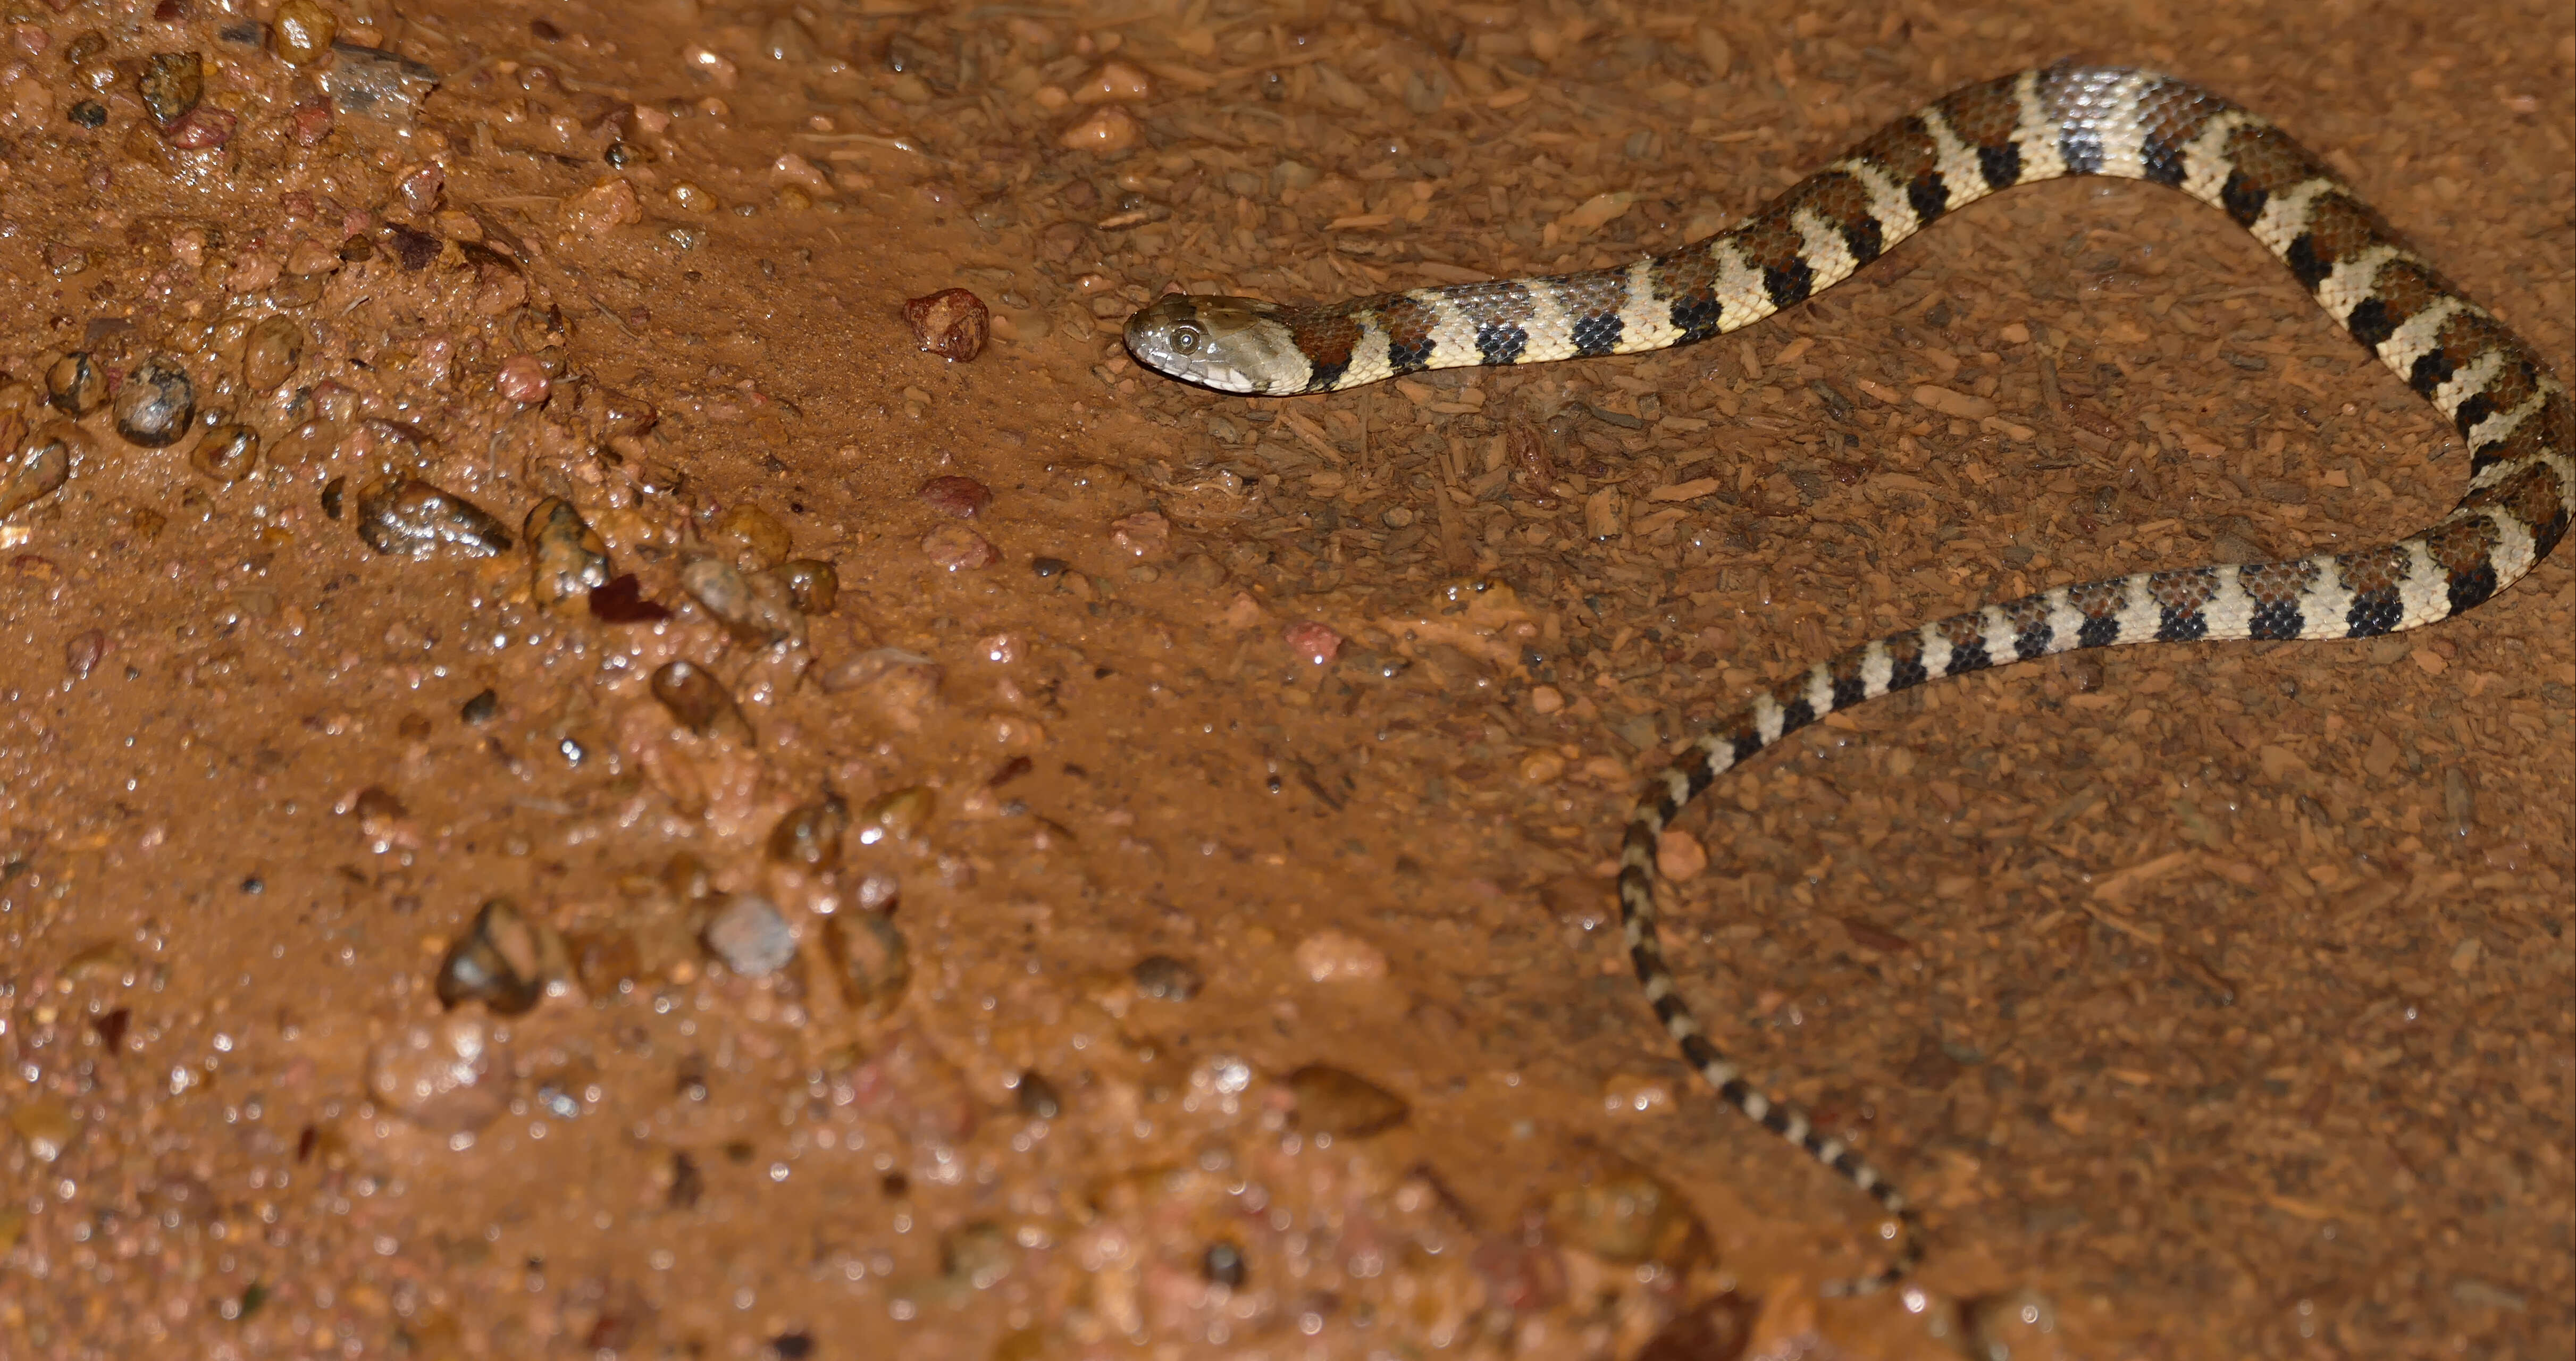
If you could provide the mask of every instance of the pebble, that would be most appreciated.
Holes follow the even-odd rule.
[[[356,504],[358,534],[378,554],[403,554],[416,560],[426,558],[445,545],[474,556],[494,556],[508,550],[514,541],[498,521],[466,499],[415,478],[384,478],[360,492]]]
[[[988,506],[992,498],[990,488],[975,479],[959,475],[934,476],[922,483],[917,493],[917,498],[934,509],[959,518],[973,518]]]
[[[708,952],[736,974],[746,977],[764,977],[785,968],[796,954],[797,942],[786,920],[775,905],[758,895],[738,894],[706,926],[700,938]]]
[[[517,354],[504,361],[496,374],[495,389],[505,399],[523,406],[536,406],[545,403],[551,391],[551,380],[542,361],[532,354]]]
[[[1002,1227],[989,1220],[975,1220],[941,1235],[940,1252],[944,1276],[956,1285],[977,1290],[988,1289],[1007,1277],[1018,1259],[1018,1250]]]
[[[1545,1218],[1558,1242],[1614,1265],[1633,1266],[1651,1263],[1674,1272],[1687,1271],[1712,1255],[1711,1239],[1684,1197],[1669,1185],[1640,1168],[1607,1155],[1599,1155],[1576,1184],[1563,1187],[1549,1198]]]
[[[1051,1120],[1059,1117],[1063,1110],[1063,1101],[1058,1089],[1043,1076],[1032,1070],[1020,1073],[1015,1084],[1017,1110],[1026,1118],[1041,1120]]]
[[[747,745],[752,741],[752,730],[734,700],[714,675],[692,662],[677,659],[655,670],[650,682],[653,695],[679,723],[697,736]]]
[[[1656,857],[1657,871],[1666,879],[1676,883],[1688,882],[1707,870],[1710,857],[1701,842],[1689,832],[1679,828],[1667,828],[1658,838]]]
[[[9,1125],[24,1143],[30,1157],[40,1163],[50,1164],[58,1160],[77,1136],[78,1126],[67,1105],[57,1098],[40,1097],[14,1103],[9,1110]]]
[[[891,920],[879,914],[842,912],[825,919],[822,931],[823,944],[836,986],[845,1005],[871,1020],[885,1016],[901,1001],[911,979],[907,938]]]
[[[699,558],[684,566],[680,574],[681,586],[736,638],[748,646],[764,648],[804,639],[805,620],[789,601],[786,583],[767,573],[746,574],[719,558]]]
[[[933,564],[947,571],[980,570],[998,560],[998,552],[980,535],[958,526],[946,526],[933,531],[922,539],[922,550]]]
[[[862,807],[858,819],[860,845],[873,846],[889,840],[907,840],[921,834],[936,812],[936,794],[925,786],[909,786],[877,796]]]
[[[70,424],[56,421],[39,426],[12,452],[5,467],[0,467],[0,516],[5,516],[49,496],[66,482],[74,458],[89,454],[87,434]]]
[[[575,235],[594,237],[603,236],[616,227],[640,222],[643,215],[640,201],[632,185],[623,179],[611,177],[565,199],[560,218],[564,230]]]
[[[836,795],[794,808],[774,825],[766,843],[767,854],[772,860],[809,870],[820,871],[833,869],[840,863],[844,837],[851,819],[848,804]]]
[[[1567,767],[1565,759],[1556,752],[1542,750],[1525,755],[1519,764],[1519,773],[1524,781],[1531,784],[1548,784],[1562,777]]]
[[[531,558],[532,595],[539,604],[554,608],[580,598],[584,600],[611,580],[611,564],[604,541],[568,501],[548,497],[531,510],[522,527]]]
[[[756,569],[764,569],[784,559],[792,548],[790,532],[772,515],[755,505],[740,504],[725,512],[715,525],[711,537],[734,548]]]
[[[179,150],[210,150],[223,146],[239,127],[239,115],[209,104],[194,109],[162,129],[163,141]]]
[[[1131,981],[1141,996],[1162,1000],[1186,1002],[1197,996],[1204,984],[1204,977],[1194,965],[1169,955],[1154,954],[1139,960],[1130,970]]]
[[[199,52],[189,51],[174,53],[155,53],[146,58],[137,79],[137,89],[148,115],[157,126],[166,129],[197,108],[204,94],[205,77],[203,60]]]
[[[77,680],[86,680],[104,659],[109,650],[109,639],[102,630],[90,629],[75,635],[66,642],[64,651],[66,670]]]
[[[1409,1107],[1403,1099],[1369,1081],[1341,1069],[1325,1065],[1308,1065],[1291,1072],[1285,1080],[1294,1099],[1299,1127],[1309,1134],[1322,1134],[1340,1138],[1366,1138],[1396,1127],[1409,1117]]]
[[[941,705],[940,686],[943,670],[924,657],[898,649],[882,648],[868,651],[833,666],[821,678],[826,694],[857,694],[890,726],[903,733],[919,732]]]
[[[1061,575],[1070,569],[1070,563],[1063,559],[1049,556],[1033,557],[1030,564],[1033,574],[1042,579],[1050,579]]]
[[[1337,657],[1342,640],[1339,634],[1327,625],[1313,621],[1299,621],[1283,628],[1282,637],[1295,656],[1317,665],[1328,665]]]
[[[47,367],[45,378],[46,399],[60,411],[75,418],[86,417],[104,404],[108,392],[105,373],[87,352],[75,351],[60,356]]]
[[[1136,120],[1123,109],[1113,104],[1102,107],[1067,129],[1059,139],[1059,145],[1068,150],[1112,154],[1127,150],[1137,142],[1143,131]]]
[[[1327,929],[1308,936],[1295,947],[1294,958],[1299,972],[1315,983],[1372,981],[1385,978],[1389,969],[1384,953],[1360,938],[1338,930]]]
[[[1119,549],[1133,557],[1146,560],[1159,559],[1169,556],[1170,522],[1158,512],[1146,511],[1122,517],[1109,525],[1111,540]]]
[[[404,167],[397,174],[395,182],[396,193],[408,210],[416,217],[425,218],[436,212],[441,205],[445,187],[445,172],[437,162],[422,162]]]
[[[495,1041],[487,1018],[471,1012],[449,1014],[429,1023],[410,1025],[370,1049],[366,1085],[371,1098],[410,1124],[436,1133],[473,1133],[506,1112],[511,1100],[511,1057],[507,1047]]]
[[[2465,770],[2457,765],[2445,766],[2443,773],[2443,795],[2444,809],[2454,835],[2465,838],[2474,830],[2476,809],[2475,790]],[[0,505],[5,505],[6,495],[0,495]]]
[[[255,469],[261,452],[261,439],[257,432],[243,425],[228,422],[209,429],[190,453],[188,462],[199,472],[214,481],[228,485],[239,481]]]
[[[645,978],[640,949],[629,932],[611,931],[568,936],[566,947],[576,981],[589,997],[602,998],[624,994]]]
[[[497,715],[499,704],[497,693],[494,689],[487,687],[464,701],[459,710],[459,718],[466,723],[479,726]]]
[[[285,0],[275,10],[270,29],[270,48],[279,59],[291,66],[302,67],[312,65],[328,53],[337,31],[336,18],[317,0]]]
[[[422,100],[439,86],[439,76],[434,69],[388,50],[349,45],[333,46],[334,60],[323,68],[316,80],[341,110],[395,124],[410,123]]]
[[[830,563],[816,559],[794,559],[781,564],[769,572],[786,590],[789,603],[800,615],[830,614],[836,604],[839,585],[837,570]]]
[[[1755,1328],[1757,1311],[1746,1299],[1730,1292],[1720,1294],[1698,1304],[1669,1321],[1652,1336],[1635,1356],[1635,1361],[1701,1361],[1715,1357],[1737,1357],[1745,1354]]]
[[[912,330],[920,349],[959,362],[975,359],[987,343],[990,322],[988,306],[973,292],[963,288],[951,288],[905,301],[902,313]]]
[[[544,998],[546,982],[539,934],[507,898],[492,898],[484,903],[466,932],[453,941],[438,965],[434,992],[443,1006],[451,1009],[469,1001],[480,1002],[495,1015],[520,1015],[534,1008]]]

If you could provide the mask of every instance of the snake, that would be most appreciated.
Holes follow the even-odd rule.
[[[1729,1105],[1857,1187],[1881,1209],[1882,1262],[1863,1275],[1822,1285],[1822,1295],[1866,1295],[1903,1281],[1922,1261],[1924,1232],[1915,1203],[1852,1145],[1757,1086],[1707,1037],[1664,956],[1657,928],[1656,853],[1662,833],[1716,778],[1827,715],[1938,679],[2075,650],[2155,642],[2369,638],[2431,625],[2483,604],[2527,574],[2560,542],[2576,509],[2576,421],[2565,386],[2534,348],[2440,273],[2324,162],[2266,119],[2191,81],[2135,67],[2064,63],[1967,85],[1882,128],[1726,231],[1625,265],[1569,274],[1460,283],[1302,307],[1232,296],[1169,294],[1136,311],[1123,329],[1127,350],[1146,369],[1222,393],[1273,396],[1338,392],[1417,371],[1629,354],[1685,345],[1754,324],[1842,281],[1944,215],[2010,187],[2066,177],[2103,176],[2165,184],[2221,211],[2283,263],[2329,317],[2443,416],[2469,447],[2467,491],[2430,527],[2386,545],[2287,560],[2154,571],[2045,589],[1848,648],[1768,688],[1694,737],[1647,784],[1621,837],[1615,888],[1626,949],[1646,1001],[1688,1064]]]

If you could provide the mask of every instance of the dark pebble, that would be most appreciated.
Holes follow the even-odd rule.
[[[1240,1288],[1248,1278],[1247,1264],[1239,1246],[1230,1241],[1220,1240],[1207,1247],[1202,1258],[1202,1276],[1208,1282],[1231,1289]]]
[[[851,820],[848,804],[836,795],[792,809],[774,827],[765,845],[770,859],[808,870],[829,870],[840,864],[844,836]]]
[[[793,559],[771,570],[771,574],[786,587],[790,604],[803,615],[829,614],[836,604],[839,583],[836,569],[830,563],[815,559]]]
[[[656,670],[651,680],[652,693],[679,722],[697,736],[748,744],[753,733],[731,695],[714,675],[692,662],[677,659]]]
[[[498,702],[497,691],[487,687],[468,699],[460,706],[459,713],[461,719],[470,724],[479,725],[492,719],[497,714]]]
[[[1725,1293],[1703,1302],[1669,1322],[1653,1336],[1637,1354],[1636,1361],[1705,1361],[1709,1358],[1728,1358],[1742,1356],[1752,1335],[1757,1309],[1751,1302],[1735,1294]]]
[[[801,1332],[787,1332],[768,1339],[768,1350],[781,1361],[807,1361],[816,1354],[815,1344],[809,1334]]]
[[[796,953],[796,939],[776,906],[758,895],[737,895],[709,922],[700,939],[708,951],[733,972],[744,977],[764,977],[785,967]]]
[[[382,230],[383,241],[406,272],[419,272],[438,256],[442,243],[441,237],[400,224],[391,224]]]
[[[739,641],[751,647],[769,647],[803,638],[806,623],[790,602],[786,584],[765,572],[746,575],[728,562],[710,557],[689,562],[680,572],[683,588]]]
[[[1032,559],[1031,567],[1035,575],[1041,578],[1052,578],[1060,575],[1069,570],[1070,565],[1067,561],[1059,558],[1042,556]]]
[[[66,482],[74,457],[88,454],[88,436],[76,426],[57,421],[36,428],[0,465],[0,517],[48,497]]]
[[[1203,976],[1195,966],[1174,957],[1157,954],[1141,959],[1131,970],[1131,978],[1139,993],[1145,997],[1175,1001],[1189,1001],[1197,995],[1203,986]]]
[[[60,356],[46,369],[45,384],[48,401],[59,410],[76,418],[87,416],[103,404],[107,396],[106,375],[87,352],[74,351]]]
[[[843,911],[825,919],[821,938],[835,984],[845,1005],[871,1020],[890,1012],[901,1000],[911,979],[907,938],[891,920],[873,913]]]
[[[190,465],[208,478],[227,485],[240,481],[255,469],[261,453],[261,439],[256,431],[242,425],[228,422],[206,431],[189,456]]]
[[[94,100],[83,100],[72,105],[68,111],[68,118],[78,126],[93,129],[103,126],[107,119],[107,111],[104,105]]]
[[[356,504],[359,536],[380,554],[401,554],[417,559],[428,557],[442,546],[454,547],[472,556],[494,556],[509,549],[514,541],[497,520],[467,500],[419,479],[387,478],[362,491]]]
[[[610,561],[604,541],[568,501],[549,497],[530,510],[522,528],[531,555],[532,597],[541,605],[552,607],[577,599],[584,599],[611,580]]]
[[[113,398],[114,422],[119,433],[128,441],[146,448],[164,448],[186,435],[196,410],[193,384],[176,358],[154,353],[131,369]]]
[[[1287,1083],[1295,1098],[1299,1127],[1306,1132],[1361,1139],[1379,1133],[1404,1122],[1410,1111],[1403,1099],[1354,1074],[1324,1065],[1309,1065],[1288,1074]]]
[[[332,477],[324,486],[320,494],[320,504],[327,517],[335,521],[342,518],[347,479],[345,475]]]
[[[434,991],[443,1006],[452,1008],[468,1001],[479,1001],[497,1015],[525,1014],[542,1000],[545,989],[538,933],[506,898],[486,900],[466,933],[453,942],[439,964]]]
[[[204,65],[200,53],[190,52],[156,53],[148,57],[137,79],[137,89],[148,114],[156,125],[167,128],[197,108],[203,96],[205,81]]]
[[[954,361],[973,360],[985,346],[989,330],[989,308],[972,292],[962,288],[950,288],[905,302],[902,311],[921,349]]]
[[[306,345],[305,333],[293,319],[282,315],[272,315],[253,324],[245,339],[244,376],[255,395],[275,390],[293,376],[300,364]]]
[[[588,597],[589,611],[594,618],[606,623],[648,623],[670,618],[670,610],[659,603],[643,598],[639,580],[634,574],[623,574],[592,590]]]
[[[1060,1117],[1063,1107],[1061,1095],[1052,1083],[1034,1071],[1026,1071],[1018,1076],[1016,1091],[1016,1106],[1022,1115],[1032,1119],[1050,1120]]]
[[[972,518],[988,506],[992,498],[990,489],[974,479],[956,475],[944,475],[927,479],[917,491],[918,499],[937,510],[961,518]]]

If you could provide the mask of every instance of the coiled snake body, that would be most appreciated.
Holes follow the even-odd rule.
[[[1628,949],[1647,1000],[1686,1058],[1724,1100],[1857,1185],[1895,1218],[1893,1257],[1873,1274],[1829,1288],[1859,1294],[1896,1282],[1920,1260],[1919,1226],[1908,1198],[1852,1148],[1753,1086],[1703,1034],[1661,953],[1653,883],[1658,835],[1719,774],[1826,714],[1930,680],[2069,650],[2158,641],[2363,638],[2432,624],[2479,605],[2526,574],[2558,543],[2576,509],[2576,422],[2565,387],[2530,346],[2430,266],[2321,161],[2262,118],[2176,78],[2134,69],[2062,65],[1965,87],[1880,131],[1728,232],[1631,265],[1570,275],[1445,286],[1302,308],[1236,298],[1171,295],[1134,314],[1124,334],[1135,358],[1165,375],[1227,392],[1273,395],[1337,391],[1424,369],[1515,364],[1662,349],[1742,328],[1835,284],[1945,213],[2011,186],[2082,174],[2156,181],[2219,208],[2283,262],[2326,312],[2454,425],[2470,449],[2468,494],[2435,525],[2387,546],[2278,562],[2159,571],[2057,588],[1964,613],[1849,649],[1779,684],[1700,736],[1651,782],[1626,828],[1617,887]]]

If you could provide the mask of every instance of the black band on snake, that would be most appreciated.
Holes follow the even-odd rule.
[[[2279,562],[2162,571],[2063,587],[1993,605],[1849,649],[1775,686],[1692,742],[1650,785],[1625,831],[1617,889],[1628,948],[1647,1000],[1692,1067],[1731,1105],[1860,1187],[1891,1216],[1892,1256],[1869,1276],[1828,1285],[1826,1293],[1867,1294],[1901,1279],[1921,1258],[1916,1212],[1905,1196],[1852,1148],[1753,1086],[1703,1034],[1664,959],[1656,929],[1655,854],[1659,833],[1720,774],[1828,713],[1938,678],[2063,651],[2157,641],[2364,638],[2436,623],[2482,603],[2526,574],[2559,542],[2576,507],[2576,423],[2565,388],[2532,347],[2439,274],[2322,162],[2263,119],[2194,84],[2136,69],[2062,65],[1968,86],[1881,130],[1726,233],[1627,266],[1556,277],[1481,282],[1298,308],[1239,298],[1168,296],[1135,314],[1125,332],[1136,360],[1171,377],[1231,393],[1330,393],[1424,369],[1524,363],[1664,349],[1745,327],[1837,283],[1942,215],[2007,187],[2068,176],[2097,175],[2161,182],[2219,209],[2279,258],[2327,313],[2457,428],[2470,450],[2468,494],[2432,527],[2386,546]]]

